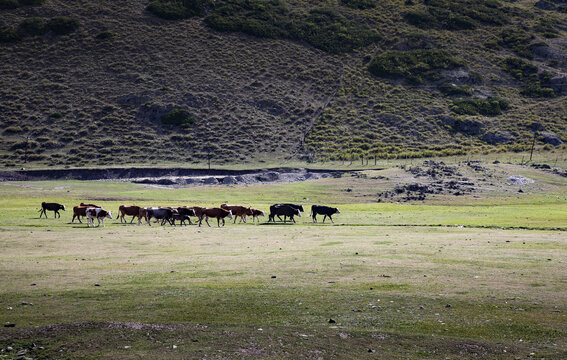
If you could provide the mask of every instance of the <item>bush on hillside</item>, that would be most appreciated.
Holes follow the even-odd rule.
[[[525,31],[521,29],[513,28],[503,30],[500,34],[501,38],[498,43],[502,46],[506,47],[514,51],[518,55],[530,59],[533,57],[532,53],[530,50],[530,43],[533,39],[533,35],[529,34]]]
[[[0,0],[0,9],[14,9],[20,6],[18,0]]]
[[[292,14],[285,3],[281,0],[253,1],[236,0],[217,4],[213,12],[205,20],[210,27],[220,31],[239,31],[259,37],[278,38],[288,38],[306,41],[316,48],[333,53],[344,53],[379,40],[379,34],[365,25],[348,19],[333,9],[317,8],[304,15]]]
[[[80,26],[80,22],[76,19],[62,16],[58,16],[50,20],[47,24],[48,28],[53,32],[58,35],[63,35],[71,33],[77,30]]]
[[[462,115],[475,115],[496,116],[502,114],[502,110],[503,112],[509,108],[509,104],[504,100],[492,98],[482,99],[465,98],[461,98],[453,101],[453,105],[451,106],[451,110],[456,113]]]
[[[39,6],[44,4],[45,0],[19,0],[20,5],[25,6]]]
[[[522,85],[520,93],[526,97],[539,98],[548,98],[553,97],[556,95],[553,89],[547,86],[553,74],[548,72],[543,72],[538,75],[538,67],[525,60],[518,58],[509,57],[505,59],[502,66],[505,71],[511,74],[511,76],[520,81]]]
[[[465,84],[461,85],[457,85],[447,81],[438,85],[438,89],[445,95],[451,96],[460,95],[471,96],[474,92],[473,88],[470,86]]]
[[[383,77],[404,78],[416,84],[421,84],[428,80],[434,80],[439,78],[439,70],[457,68],[463,65],[454,59],[447,51],[441,50],[422,50],[400,51],[391,50],[377,56],[372,60],[369,66],[369,71],[377,76]]]
[[[153,14],[161,18],[169,20],[175,20],[186,19],[192,17],[204,15],[205,1],[203,0],[155,0],[148,5],[146,9]]]
[[[286,4],[282,1],[278,0],[270,0],[262,2],[258,1],[252,1],[236,0],[217,4],[213,12],[205,20],[208,26],[218,31],[241,32],[247,33],[258,37],[279,38],[290,38],[289,26],[291,21],[289,11]]]
[[[341,3],[346,6],[354,9],[358,9],[362,10],[376,7],[375,0],[341,0]]]
[[[379,34],[364,24],[349,20],[332,9],[321,8],[311,10],[307,16],[296,22],[293,31],[294,36],[309,43],[315,47],[331,53],[342,53],[371,44],[380,38]]]
[[[47,23],[45,19],[37,17],[33,17],[31,18],[27,18],[22,21],[19,25],[19,31],[24,35],[32,36],[41,35],[45,34],[48,30]]]
[[[99,40],[104,40],[112,38],[116,36],[116,34],[111,31],[103,31],[99,33],[94,37]]]
[[[547,38],[555,38],[559,36],[559,32],[555,27],[556,22],[554,19],[550,18],[540,18],[534,27],[534,30],[543,36]]]
[[[1,27],[0,25],[0,43],[4,43],[13,42],[20,40],[21,37],[18,31],[15,29],[7,27]]]
[[[421,11],[410,11],[403,16],[409,24],[425,29],[432,28],[436,28],[452,30],[458,30],[475,29],[479,24],[496,25],[501,25],[506,24],[509,20],[509,9],[503,6],[496,0],[426,0],[427,12]]]
[[[179,126],[185,128],[189,127],[195,123],[195,118],[186,110],[177,108],[170,111],[163,116],[161,120],[163,124],[168,125],[172,125]]]

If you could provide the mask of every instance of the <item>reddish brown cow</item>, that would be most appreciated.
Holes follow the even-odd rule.
[[[222,219],[223,223],[223,227],[225,225],[225,221],[224,218],[228,216],[231,220],[232,218],[232,214],[230,210],[226,210],[221,208],[204,208],[206,209],[202,209],[202,217],[200,218],[199,225],[200,227],[203,217],[204,217],[207,224],[210,228],[210,224],[208,222],[208,218],[217,218],[217,226],[221,227],[220,226],[220,220]]]
[[[258,219],[258,223],[260,221],[259,218],[259,216],[265,216],[264,212],[260,210],[255,209],[251,209],[253,218],[253,222],[256,220],[254,219]]]
[[[86,209],[90,207],[84,206],[74,206],[73,209],[73,216],[72,221],[73,223],[76,217],[78,219],[80,223],[82,223],[81,218],[86,216]]]
[[[222,204],[221,207],[222,209],[229,210],[231,211],[233,216],[235,216],[234,221],[235,224],[237,217],[240,217],[240,222],[242,222],[246,223],[246,216],[251,216],[253,215],[250,207],[239,206],[237,205],[232,205]]]
[[[80,206],[91,207],[100,208],[102,207],[97,205],[85,203],[80,203],[79,207]]]
[[[141,225],[142,223],[142,219],[146,220],[145,221],[149,220],[147,218],[147,208],[141,207],[139,208],[138,219],[138,225]]]
[[[117,216],[117,220],[119,217],[122,224],[122,222],[126,223],[125,215],[126,216],[132,216],[131,223],[133,222],[134,218],[138,217],[139,220],[140,207],[138,206],[127,206],[121,205],[119,208],[119,213]]]

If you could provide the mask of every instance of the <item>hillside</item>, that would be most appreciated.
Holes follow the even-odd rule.
[[[524,150],[530,146],[536,130],[538,146],[565,148],[567,137],[567,3],[560,0],[477,1],[417,0],[262,1],[228,0],[206,1],[191,0],[124,1],[0,0],[0,159],[0,166],[19,166],[27,162],[48,165],[102,165],[122,163],[203,162],[210,156],[216,163],[294,159],[314,160],[366,156],[392,157],[461,154],[473,151]]]

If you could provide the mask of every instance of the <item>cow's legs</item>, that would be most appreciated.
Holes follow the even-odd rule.
[[[136,219],[136,216],[135,215],[133,216],[132,217],[130,224],[132,224],[135,217]]]
[[[334,220],[333,222],[331,215],[329,215],[329,218],[334,225]]]
[[[327,216],[328,215],[324,215],[323,224],[325,220]]]
[[[296,222],[293,215],[291,215],[290,219],[291,217],[291,221],[292,219],[295,224]]]
[[[313,219],[313,223],[317,223],[316,214],[314,213],[312,217]]]

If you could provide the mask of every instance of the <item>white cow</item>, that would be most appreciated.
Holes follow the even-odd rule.
[[[88,223],[87,224],[88,228],[91,224],[95,228],[93,220],[95,217],[98,221],[98,225],[96,226],[100,226],[101,222],[104,228],[104,218],[107,218],[112,219],[111,211],[107,211],[101,208],[97,208],[91,207],[86,209],[86,215]]]

